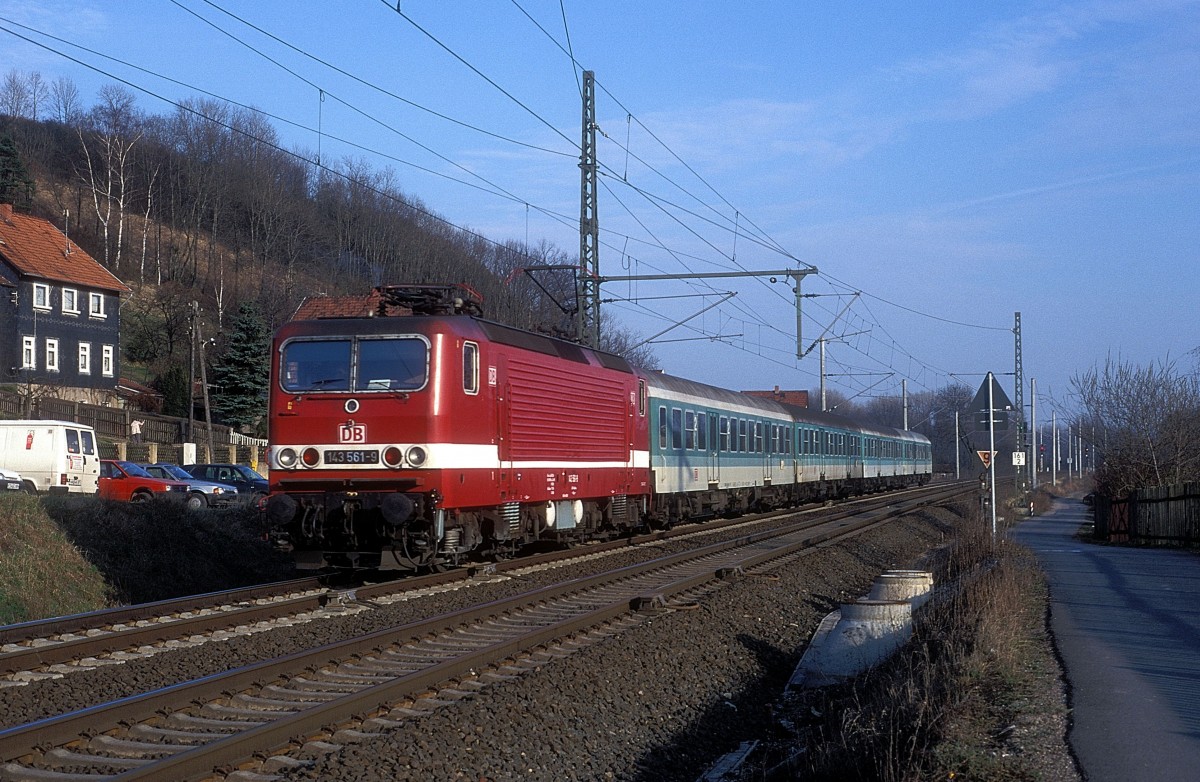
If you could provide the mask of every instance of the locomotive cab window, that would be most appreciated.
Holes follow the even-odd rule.
[[[337,338],[333,339],[293,340],[283,346],[281,358],[281,386],[287,392],[380,391],[415,391],[425,386],[428,372],[428,342],[418,337],[382,337],[366,339]]]
[[[463,389],[466,394],[473,395],[479,393],[479,352],[478,345],[473,342],[463,342]]]

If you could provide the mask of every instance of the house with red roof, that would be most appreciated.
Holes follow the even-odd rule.
[[[0,382],[38,388],[57,398],[93,403],[114,403],[120,371],[120,300],[130,289],[47,220],[14,212],[12,204],[0,204]]]

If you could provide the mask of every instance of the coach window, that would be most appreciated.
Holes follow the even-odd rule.
[[[689,410],[685,412],[684,416],[685,423],[684,430],[685,440],[684,447],[688,450],[694,450],[696,446],[696,420],[695,413]]]
[[[763,430],[764,424],[760,421],[754,423],[754,453],[762,453],[764,450],[764,441]]]
[[[682,448],[682,410],[678,408],[672,408],[670,420],[671,428],[671,448],[678,450]]]
[[[738,451],[744,453],[748,452],[749,441],[748,434],[748,421],[744,419],[738,419]]]
[[[478,345],[473,342],[463,342],[463,389],[466,394],[473,395],[479,392],[479,354]]]
[[[708,417],[706,413],[698,413],[696,424],[696,446],[699,451],[708,451],[707,435],[708,433]]]
[[[727,453],[730,449],[730,442],[729,419],[722,415],[719,419],[719,450]]]
[[[659,407],[659,446],[660,450],[666,450],[668,439],[668,411],[666,407]]]

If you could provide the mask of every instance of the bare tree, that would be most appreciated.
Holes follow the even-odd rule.
[[[54,119],[68,125],[78,124],[83,113],[79,90],[72,80],[64,76],[60,76],[50,85],[49,92],[50,103]]]
[[[1071,385],[1081,401],[1084,412],[1075,423],[1075,429],[1091,440],[1098,455],[1095,479],[1097,491],[1109,497],[1121,497],[1139,487],[1170,485],[1200,480],[1200,452],[1195,445],[1200,435],[1200,375],[1183,373],[1170,361],[1144,367],[1109,358],[1102,369],[1095,368],[1072,378]]]
[[[6,74],[0,89],[0,112],[15,118],[20,117],[28,118],[30,99],[26,76],[16,69],[12,69]]]
[[[100,90],[101,102],[92,111],[88,119],[88,129],[78,128],[78,134],[83,150],[85,167],[81,175],[90,192],[95,215],[102,230],[104,263],[115,271],[119,271],[130,185],[129,178],[132,149],[142,134],[138,128],[133,94],[126,88],[116,85],[107,85]],[[115,229],[115,241],[111,236]]]
[[[26,80],[28,100],[29,119],[39,120],[40,111],[47,103],[49,96],[49,86],[38,71],[33,71],[27,75]]]

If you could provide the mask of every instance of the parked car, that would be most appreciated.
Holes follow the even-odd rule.
[[[0,468],[0,492],[13,491],[21,491],[26,489],[21,475],[15,471],[2,468]]]
[[[255,502],[268,493],[268,482],[264,477],[248,466],[228,463],[202,464],[186,465],[182,468],[194,477],[234,486],[240,497],[250,502]]]
[[[188,506],[192,508],[215,507],[224,507],[236,501],[238,497],[237,489],[231,485],[200,479],[190,474],[179,465],[168,463],[157,463],[151,464],[139,463],[139,466],[152,476],[166,480],[182,481],[188,484],[189,488]]]
[[[20,473],[26,486],[32,486],[36,492],[94,494],[97,490],[99,467],[98,441],[92,426],[70,422],[51,420],[0,420],[0,467]]]
[[[100,498],[109,500],[138,502],[148,500],[156,496],[185,501],[188,497],[189,486],[186,482],[156,478],[133,462],[103,459],[100,463],[99,492]]]

